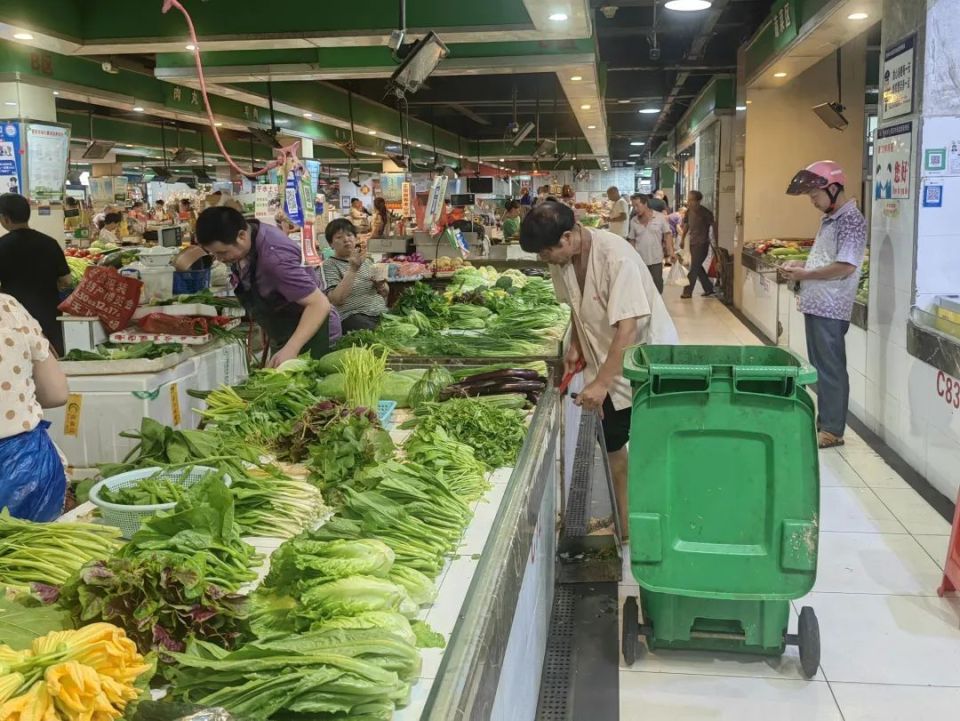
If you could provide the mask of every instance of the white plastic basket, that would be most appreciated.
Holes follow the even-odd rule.
[[[123,537],[128,539],[139,530],[143,521],[160,512],[173,509],[177,503],[170,503],[146,505],[125,505],[112,503],[101,498],[100,493],[104,487],[112,491],[120,489],[134,487],[147,478],[157,477],[161,480],[169,480],[188,488],[218,469],[204,466],[194,466],[179,469],[167,470],[157,467],[144,468],[112,476],[99,482],[90,489],[89,500],[99,509],[104,522],[120,529]],[[229,487],[231,483],[230,476],[223,475],[224,484]]]

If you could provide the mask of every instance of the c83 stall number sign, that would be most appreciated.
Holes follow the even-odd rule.
[[[938,371],[936,381],[936,387],[937,395],[943,399],[945,403],[955,409],[960,409],[960,382],[942,371]]]

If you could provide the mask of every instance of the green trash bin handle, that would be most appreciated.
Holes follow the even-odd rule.
[[[650,380],[656,380],[651,389],[652,395],[661,395],[660,385],[665,381],[703,381],[702,387],[683,389],[683,392],[705,392],[709,390],[713,374],[713,368],[709,365],[688,365],[654,364],[647,366],[638,366],[629,359],[625,365],[625,376],[640,385]],[[679,391],[678,389],[674,388],[669,391],[670,395]]]
[[[797,367],[771,366],[734,366],[734,379],[765,380],[776,381],[786,378],[795,379],[797,385],[806,385],[816,382],[816,371],[810,366],[804,364]]]

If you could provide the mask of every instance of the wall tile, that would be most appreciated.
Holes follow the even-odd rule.
[[[952,233],[925,236],[918,239],[916,282],[917,293],[930,294],[950,294],[958,292],[958,279],[960,279],[960,234],[957,234],[957,214],[955,208],[952,214]],[[960,203],[960,178],[958,178],[958,191],[954,203]]]
[[[857,371],[861,374],[865,375],[866,371],[867,341],[867,331],[855,326],[851,325],[846,337],[846,348],[848,367]]]
[[[875,303],[871,305],[870,310],[871,317],[870,326],[875,329],[881,338],[885,341],[906,349],[906,325],[912,303],[912,297],[910,291],[898,290],[878,294]],[[875,280],[872,275],[871,281]]]
[[[850,394],[849,401],[850,411],[858,417],[862,417],[865,410],[865,403],[866,393],[865,384],[866,380],[862,373],[852,368],[848,368],[848,372],[850,383]]]

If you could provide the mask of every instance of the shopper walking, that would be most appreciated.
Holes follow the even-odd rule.
[[[789,280],[800,281],[799,309],[804,313],[808,355],[818,374],[817,386],[819,446],[825,448],[843,445],[849,398],[849,379],[846,362],[845,337],[850,323],[866,246],[866,220],[854,201],[845,197],[846,176],[842,168],[833,161],[819,161],[796,173],[787,190],[788,195],[807,195],[813,204],[823,215],[816,239],[806,262],[787,263],[783,273]]]
[[[615,487],[623,540],[630,534],[627,525],[627,443],[629,439],[632,395],[630,385],[622,373],[624,351],[633,344],[675,344],[679,342],[675,327],[659,294],[639,255],[621,238],[608,231],[587,228],[576,222],[571,208],[557,201],[545,201],[531,210],[521,224],[520,243],[525,252],[538,253],[539,259],[552,265],[551,274],[558,299],[570,305],[572,317],[571,339],[564,361],[565,373],[573,372],[581,362],[585,364],[586,385],[574,402],[588,412],[600,411],[606,447]]]
[[[635,211],[630,223],[627,239],[634,247],[651,274],[658,292],[662,295],[664,286],[663,267],[665,257],[673,262],[675,258],[674,239],[664,214],[654,212],[649,205],[649,196],[639,193],[631,195],[631,202]]]
[[[696,190],[690,190],[687,200],[687,210],[681,243],[684,247],[688,236],[690,240],[691,267],[688,276],[689,284],[680,297],[687,299],[691,298],[698,278],[704,291],[704,297],[712,297],[716,292],[704,265],[710,250],[710,234],[712,229],[714,238],[718,237],[717,223],[712,211],[702,205],[703,194]]]
[[[31,212],[29,201],[25,197],[15,194],[2,194],[0,198],[0,225],[8,232],[0,238],[0,291],[15,298],[37,322],[59,356],[65,352],[62,327],[58,321],[60,294],[72,285],[70,270],[60,244],[53,238],[29,227]]]
[[[623,238],[627,237],[630,224],[629,216],[630,210],[629,203],[620,193],[619,189],[615,186],[611,186],[607,192],[607,197],[611,201],[612,207],[608,219],[608,227],[611,232]]]

